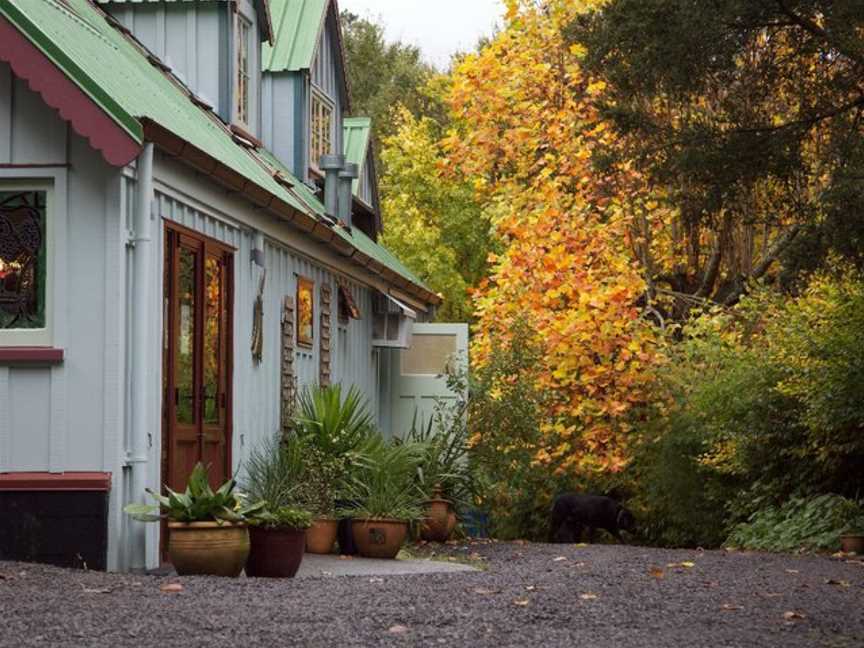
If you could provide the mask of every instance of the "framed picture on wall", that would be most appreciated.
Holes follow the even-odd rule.
[[[314,335],[314,281],[303,277],[298,277],[297,282],[297,344],[312,347]]]

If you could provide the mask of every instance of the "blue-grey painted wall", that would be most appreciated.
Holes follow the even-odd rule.
[[[101,5],[133,33],[138,40],[172,69],[177,76],[195,93],[209,102],[225,122],[234,121],[236,63],[235,18],[231,2],[174,2],[160,3],[123,1]],[[237,11],[251,23],[250,56],[250,122],[246,124],[253,135],[260,135],[260,44],[257,13],[250,0],[240,0],[236,5]]]

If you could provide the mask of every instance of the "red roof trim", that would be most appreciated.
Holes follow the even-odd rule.
[[[131,137],[97,104],[65,75],[61,70],[5,18],[0,15],[0,60],[8,62],[16,76],[26,81],[31,90],[39,94],[46,103],[59,112],[60,117],[71,124],[75,131],[90,142],[91,146],[100,151],[109,164],[120,167],[125,166],[138,156],[142,146]]]
[[[0,365],[9,364],[58,364],[63,362],[64,358],[64,349],[45,347],[0,347]]]
[[[19,491],[42,491],[109,492],[111,487],[111,472],[73,472],[56,474],[43,472],[18,472],[12,473],[0,474],[0,492]]]

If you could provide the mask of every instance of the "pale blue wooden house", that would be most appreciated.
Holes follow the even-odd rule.
[[[143,498],[144,487],[181,486],[195,461],[207,461],[216,480],[235,473],[255,444],[280,430],[301,387],[337,383],[360,388],[385,433],[403,432],[415,410],[442,393],[438,375],[467,342],[466,328],[431,324],[439,297],[377,241],[382,225],[369,119],[352,116],[336,0],[0,0],[0,560],[14,558],[85,563],[92,568],[122,569],[154,567],[160,563],[160,529],[130,521],[121,508]]]

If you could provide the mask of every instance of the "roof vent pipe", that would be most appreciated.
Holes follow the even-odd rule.
[[[338,217],[342,221],[350,228],[352,224],[353,188],[353,183],[359,176],[359,165],[352,163],[346,163],[342,171],[339,172],[339,212]]]
[[[338,197],[339,193],[339,174],[345,165],[345,157],[342,155],[323,155],[319,162],[319,167],[325,174],[325,186],[324,190],[325,198],[325,212],[335,220],[339,217]]]

